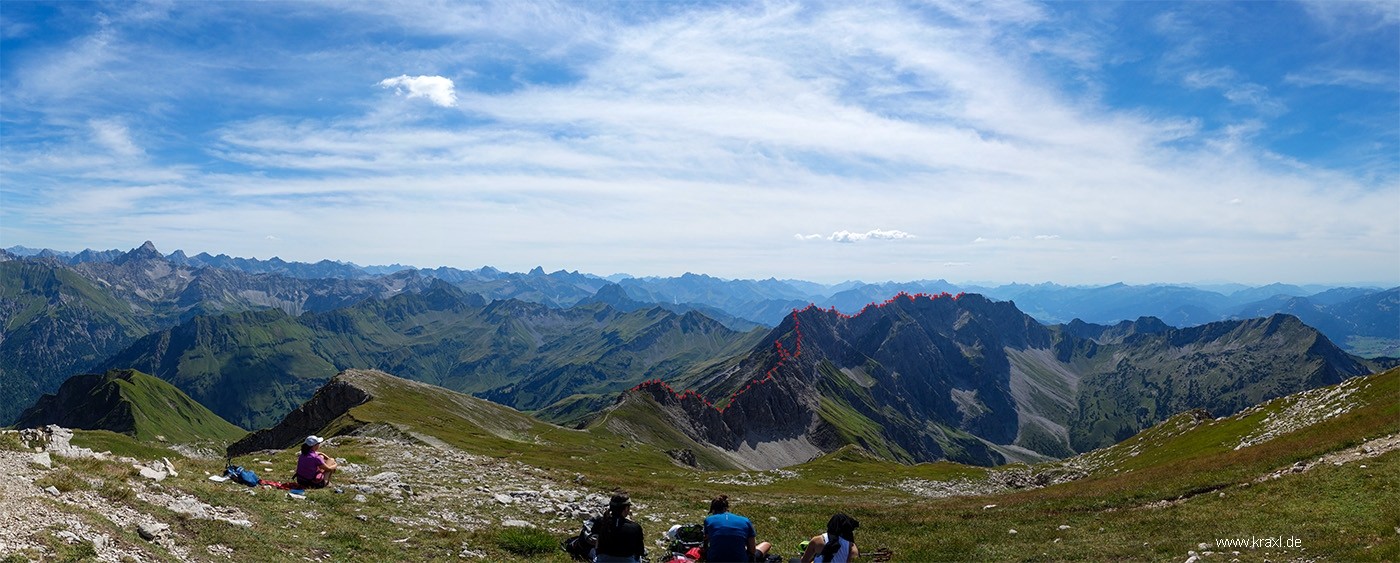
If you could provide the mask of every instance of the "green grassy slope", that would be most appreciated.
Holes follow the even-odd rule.
[[[644,379],[678,374],[714,357],[738,353],[758,337],[757,333],[736,333],[698,314],[678,315],[659,309],[620,313],[600,304],[562,310],[516,301],[498,301],[487,306],[479,297],[440,283],[427,291],[365,302],[326,313],[290,317],[276,310],[196,318],[169,330],[150,335],[108,361],[108,367],[142,369],[172,382],[226,418],[246,428],[270,426],[306,399],[323,383],[342,369],[373,368],[467,393],[476,393],[523,410],[538,409],[575,394],[615,394]]]
[[[91,370],[106,357],[129,345],[149,329],[143,325],[142,315],[106,291],[69,270],[28,261],[0,262],[0,337],[0,425],[7,424],[43,393],[54,390],[70,375]]]
[[[245,432],[216,415],[167,382],[133,370],[114,370],[102,375],[83,375],[72,378],[61,387],[57,394],[47,395],[18,418],[17,426],[26,428],[51,424],[87,430],[104,430],[129,435],[139,440],[154,440],[160,438],[175,443],[228,443],[241,437]]]
[[[648,502],[652,510],[692,511],[700,518],[704,499],[723,491],[735,499],[736,510],[756,520],[761,539],[774,541],[790,555],[797,540],[820,530],[825,518],[837,510],[853,514],[863,522],[858,538],[865,549],[890,548],[898,560],[934,561],[1050,559],[1181,559],[1218,538],[1291,536],[1299,538],[1307,550],[1246,549],[1237,557],[1247,560],[1326,556],[1347,560],[1386,560],[1400,556],[1393,541],[1394,507],[1400,499],[1400,451],[1342,464],[1320,463],[1308,471],[1257,481],[1261,478],[1400,430],[1400,369],[1280,399],[1220,421],[1180,415],[1114,447],[1068,460],[1025,469],[1036,471],[1072,466],[1087,469],[1089,477],[1041,489],[934,499],[912,492],[909,483],[982,483],[990,472],[1015,471],[1016,466],[989,470],[944,462],[913,465],[890,463],[851,446],[788,470],[771,472],[700,471],[678,466],[648,441],[658,436],[630,435],[638,427],[657,427],[654,410],[626,403],[610,413],[611,424],[601,420],[586,431],[570,431],[515,418],[507,411],[475,414],[476,420],[511,420],[493,429],[478,429],[438,416],[411,426],[465,449],[534,464],[564,476],[582,475],[600,490],[622,487]],[[390,400],[358,406],[353,415],[359,420],[412,420],[422,408],[462,409],[450,399],[412,396],[406,392]],[[1252,443],[1271,428],[1277,430],[1271,439]]]
[[[1358,445],[1400,434],[1400,369],[1277,400],[1225,419],[1178,416],[1116,446],[1061,462],[1031,467],[979,468],[942,462],[911,465],[890,463],[851,446],[783,471],[698,470],[674,464],[663,452],[630,434],[634,426],[654,424],[643,404],[619,405],[608,418],[583,431],[552,427],[505,408],[466,396],[386,376],[365,380],[377,399],[352,408],[336,425],[376,425],[498,458],[521,470],[602,494],[618,486],[631,492],[648,539],[675,523],[701,520],[707,498],[723,492],[731,497],[735,511],[753,519],[760,539],[774,542],[776,554],[795,556],[797,542],[819,532],[831,512],[847,512],[862,521],[855,537],[864,552],[889,549],[895,561],[1123,560],[1185,560],[1191,552],[1214,551],[1205,561],[1319,560],[1384,561],[1400,558],[1394,527],[1400,514],[1400,450],[1363,454]],[[241,560],[271,560],[292,552],[353,561],[385,560],[422,561],[450,558],[466,546],[493,561],[568,561],[561,551],[519,556],[501,547],[491,522],[523,516],[492,501],[469,509],[486,520],[483,530],[437,527],[402,517],[444,491],[429,489],[425,496],[400,504],[371,493],[366,503],[324,490],[295,501],[268,490],[250,496],[244,488],[207,481],[201,471],[219,472],[223,462],[173,458],[183,471],[160,486],[188,493],[204,501],[241,510],[257,523],[252,529],[177,517],[130,494],[123,501],[164,518],[186,544],[230,546]],[[1040,489],[977,494],[974,485],[1002,472],[1054,470],[1068,465],[1083,468],[1088,477]],[[379,460],[357,438],[337,440],[332,454],[364,467],[341,478],[351,481],[381,471],[395,471],[403,450],[392,448]],[[140,456],[155,455],[127,436],[83,432],[73,442]],[[1216,548],[1216,539],[1280,537],[1300,542],[1302,547]],[[105,479],[130,474],[129,466],[57,461]],[[558,539],[577,530],[577,522],[525,513]],[[920,493],[918,487],[972,490],[970,495],[943,498]],[[283,468],[294,455],[286,451],[273,456]],[[434,471],[477,471],[477,467],[443,467]],[[234,461],[264,468],[249,458]],[[315,513],[314,524],[298,515]]]

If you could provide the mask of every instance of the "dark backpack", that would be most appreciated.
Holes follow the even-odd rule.
[[[676,538],[670,542],[669,549],[670,553],[675,553],[684,554],[692,548],[702,546],[704,539],[704,527],[700,524],[693,524],[689,525],[684,525],[677,529]]]
[[[560,546],[574,561],[592,561],[591,552],[595,546],[597,540],[593,533],[595,518],[590,518],[584,521],[583,526],[579,534],[567,538],[560,542]]]

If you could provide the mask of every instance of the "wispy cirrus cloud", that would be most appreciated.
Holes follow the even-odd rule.
[[[528,268],[540,264],[588,271],[845,278],[855,268],[886,278],[926,278],[952,263],[972,278],[1118,281],[1128,272],[1140,281],[1198,268],[1215,276],[1239,254],[1268,256],[1236,267],[1242,276],[1265,271],[1376,271],[1355,256],[1327,253],[1345,245],[1377,263],[1397,246],[1400,230],[1380,222],[1350,227],[1336,219],[1397,202],[1394,182],[1303,159],[1280,157],[1267,146],[1275,118],[1291,108],[1287,91],[1328,78],[1313,62],[1272,83],[1242,61],[1206,61],[1213,44],[1184,14],[1144,19],[1182,41],[1162,88],[1197,96],[1208,109],[1112,105],[1113,73],[1133,55],[1105,31],[1062,13],[1080,7],[1019,1],[987,4],[878,2],[859,6],[753,3],[713,5],[652,4],[642,11],[587,4],[447,3],[426,4],[356,3],[327,10],[290,7],[285,22],[356,31],[311,38],[237,38],[258,51],[191,50],[165,43],[135,18],[108,20],[39,52],[20,52],[0,73],[22,107],[0,153],[6,237],[50,234],[84,220],[63,211],[68,195],[117,185],[142,215],[114,214],[108,224],[84,223],[91,247],[133,236],[254,256],[270,231],[282,239],[276,252],[306,252],[302,258]],[[221,41],[214,23],[249,10],[268,17],[262,5],[183,5],[162,22]],[[164,93],[136,87],[144,59],[175,71]],[[812,225],[892,225],[907,228],[809,234]],[[1199,205],[1224,194],[1252,205]],[[1161,263],[1128,258],[1112,266],[1106,256],[1152,256]],[[393,33],[395,43],[364,42],[376,33]],[[1360,73],[1331,79],[1360,84],[1372,78]],[[63,104],[45,102],[46,91],[66,92]],[[44,61],[66,62],[62,72],[43,70]],[[799,244],[809,240],[898,244]],[[204,101],[215,91],[231,93],[217,105]],[[380,229],[353,228],[370,217]]]
[[[1226,99],[1233,103],[1252,106],[1267,114],[1274,115],[1283,113],[1287,108],[1281,101],[1269,94],[1268,87],[1242,79],[1234,69],[1227,67],[1188,71],[1183,78],[1184,84],[1193,89],[1218,89]]]
[[[1334,86],[1369,89],[1392,90],[1400,83],[1400,73],[1368,69],[1321,67],[1314,67],[1300,71],[1288,73],[1284,78],[1284,82],[1300,86]]]
[[[123,123],[114,119],[94,119],[89,121],[89,125],[92,129],[94,140],[97,144],[117,155],[124,157],[135,157],[143,155],[144,151],[133,141],[128,127]]]

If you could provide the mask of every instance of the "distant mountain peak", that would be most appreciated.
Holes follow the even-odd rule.
[[[156,261],[165,261],[165,256],[158,251],[153,243],[149,240],[144,242],[141,246],[130,251],[114,260],[114,264],[121,265],[133,262]]]

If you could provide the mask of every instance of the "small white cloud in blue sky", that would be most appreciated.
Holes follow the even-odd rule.
[[[379,82],[379,86],[387,88],[394,88],[396,93],[411,98],[425,97],[434,104],[443,107],[454,107],[457,103],[457,97],[453,80],[440,76],[413,76],[401,75],[393,78],[387,78]]]
[[[819,234],[812,234],[808,235],[798,234],[794,235],[797,240],[819,240],[824,239],[839,243],[853,243],[866,240],[889,240],[912,239],[917,237],[909,233],[898,230],[889,230],[876,229],[863,232],[853,232],[845,230],[837,231],[825,237]]]
[[[844,230],[833,233],[829,238],[829,240],[842,243],[849,243],[867,240],[896,240],[917,238],[913,235],[899,230],[886,230],[876,229],[862,233],[846,231]]]

